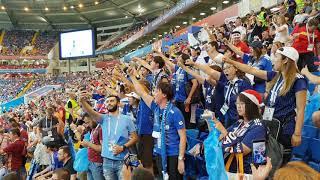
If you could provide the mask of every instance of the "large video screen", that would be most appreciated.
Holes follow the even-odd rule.
[[[95,31],[92,29],[87,29],[85,30],[74,31],[68,32],[64,32],[60,33],[60,39],[59,43],[60,47],[60,59],[69,59],[83,57],[93,57],[95,54]]]

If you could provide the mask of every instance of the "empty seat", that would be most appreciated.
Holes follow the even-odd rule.
[[[308,164],[308,165],[317,171],[320,172],[320,163],[315,163],[317,162],[310,161]]]

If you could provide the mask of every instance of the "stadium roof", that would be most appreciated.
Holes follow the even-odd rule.
[[[104,35],[111,35],[116,32],[124,29],[136,23],[141,23],[144,21],[152,19],[158,16],[166,9],[174,6],[177,0],[0,0],[0,28],[5,29],[31,29],[54,30],[79,29],[93,27],[107,27],[105,29]]]

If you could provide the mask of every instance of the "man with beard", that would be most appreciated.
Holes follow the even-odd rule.
[[[108,114],[101,114],[93,110],[93,109],[87,102],[87,97],[91,96],[86,92],[82,92],[80,99],[80,102],[85,111],[89,114],[92,119],[99,123],[102,129],[102,148],[101,155],[103,159],[103,172],[105,179],[122,179],[122,169],[124,162],[124,158],[128,151],[127,149],[135,144],[138,140],[138,139],[134,125],[130,117],[119,113],[119,108],[120,100],[118,96],[112,95],[108,96],[105,102],[108,110]]]
[[[87,113],[84,116],[84,125],[90,132],[90,141],[83,140],[81,143],[82,146],[88,148],[88,153],[89,165],[87,173],[87,176],[88,180],[102,180],[104,179],[103,175],[102,162],[101,152],[102,136],[102,131],[101,126],[91,119]]]

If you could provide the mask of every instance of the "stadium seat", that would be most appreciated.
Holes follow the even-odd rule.
[[[299,158],[303,160],[304,161],[306,161],[310,158],[307,155],[308,149],[309,151],[309,146],[311,138],[307,137],[302,137],[302,141],[300,146],[294,147],[292,151],[293,157],[291,160]]]
[[[313,138],[317,138],[318,134],[318,129],[316,127],[308,125],[304,125],[303,127],[302,136],[307,137]]]
[[[199,131],[195,129],[189,129],[186,131],[187,137],[187,152],[191,149],[197,144],[203,142],[198,139],[199,133]]]
[[[318,163],[310,161],[309,163],[308,161],[308,165],[317,171],[320,172],[320,163]]]
[[[297,157],[293,155],[290,161],[304,161],[303,158]]]
[[[318,139],[311,139],[310,144],[311,157],[312,161],[319,163],[320,163],[320,140]]]

